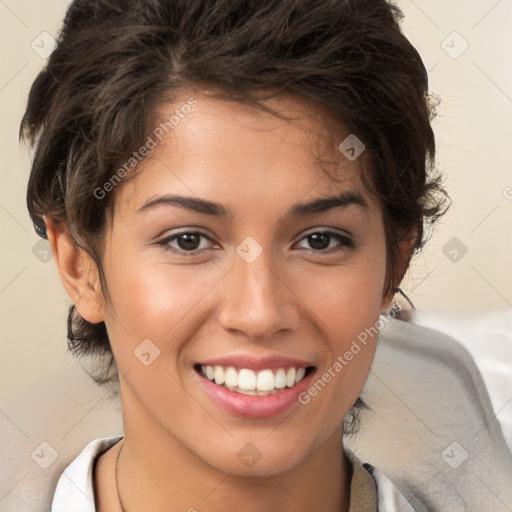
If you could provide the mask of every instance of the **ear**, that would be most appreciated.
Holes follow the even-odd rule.
[[[94,261],[88,253],[76,245],[70,234],[67,222],[57,222],[45,215],[48,237],[63,285],[80,314],[84,319],[91,323],[97,323],[103,321],[103,300],[97,267]]]
[[[394,294],[394,290],[398,287],[404,276],[408,268],[413,251],[414,246],[417,240],[416,231],[411,236],[399,243],[399,249],[397,257],[397,276],[396,280],[393,284],[392,289],[387,295],[383,296],[383,299],[381,307],[381,312],[386,312],[391,308]]]

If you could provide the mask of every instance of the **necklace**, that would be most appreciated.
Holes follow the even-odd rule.
[[[126,511],[123,505],[120,495],[118,481],[118,463],[120,458],[121,452],[124,446],[124,441],[119,451],[116,459],[115,470],[115,477],[117,494],[119,503],[121,507],[122,512],[126,512]]]

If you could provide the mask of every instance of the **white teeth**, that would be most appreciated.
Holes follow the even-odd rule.
[[[291,368],[287,371],[286,378],[286,382],[288,387],[292,387],[296,382],[296,372],[295,368]]]
[[[302,367],[298,368],[280,368],[276,370],[266,369],[256,372],[250,369],[243,368],[239,370],[233,367],[211,366],[207,366],[201,365],[200,372],[210,380],[231,390],[242,394],[263,396],[276,393],[280,390],[286,387],[292,387],[301,381],[305,376],[306,368]]]
[[[255,390],[245,390],[241,388],[236,389],[238,390],[233,390],[242,394],[251,395],[256,395],[259,393]]]
[[[221,385],[225,382],[224,371],[222,367],[220,366],[215,366],[214,369],[214,376],[215,382],[217,385]]]
[[[264,370],[259,372],[257,378],[257,391],[269,391],[274,389],[274,376],[271,369],[267,369],[269,370]]]
[[[234,388],[238,386],[238,375],[234,367],[228,367],[225,373],[225,383],[227,387],[232,387]]]
[[[239,389],[244,390],[256,390],[256,376],[253,370],[247,369],[241,369],[238,375],[238,385]]]
[[[274,384],[275,388],[280,389],[285,388],[286,386],[286,372],[281,368],[279,369],[278,369],[274,377]]]

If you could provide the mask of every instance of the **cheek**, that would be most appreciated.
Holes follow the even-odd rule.
[[[360,393],[369,372],[374,355],[377,330],[376,325],[379,321],[381,297],[379,293],[381,289],[380,282],[373,282],[359,278],[347,283],[347,287],[339,291],[331,290],[318,300],[319,313],[322,317],[324,324],[324,332],[329,345],[329,358],[319,377],[328,382],[335,381],[335,391],[333,398],[340,403],[349,402],[345,405],[350,406]]]
[[[316,269],[312,272],[304,272],[307,278],[296,279],[299,292],[306,300],[306,304],[312,309],[327,331],[332,333],[340,342],[339,350],[343,348],[343,340],[357,336],[362,329],[375,323],[378,319],[381,309],[383,299],[382,295],[386,272],[385,249],[383,242],[365,250],[350,262],[345,265]]]
[[[178,336],[184,319],[193,312],[198,312],[202,308],[198,307],[205,296],[212,290],[222,277],[222,269],[212,265],[211,270],[199,272],[195,265],[172,265],[167,263],[161,253],[156,254],[157,250],[153,249],[155,258],[144,255],[139,258],[131,258],[125,254],[119,254],[120,265],[111,266],[107,279],[111,288],[112,304],[118,321],[131,336],[139,340],[149,338],[157,343],[168,343]],[[126,331],[121,336],[126,337]]]
[[[161,261],[157,262],[129,257],[125,254],[118,254],[122,265],[110,266],[107,278],[112,299],[111,311],[115,311],[115,318],[111,318],[107,325],[116,361],[122,375],[126,375],[126,382],[134,395],[152,411],[155,417],[168,414],[161,411],[161,404],[173,404],[174,410],[187,410],[190,418],[201,424],[201,411],[182,389],[183,373],[190,368],[182,364],[188,343],[196,333],[197,329],[206,319],[206,314],[203,310],[203,301],[223,276],[222,269],[213,266],[210,272],[199,272],[193,265],[172,266]]]
[[[317,377],[321,382],[316,386],[318,394],[325,386],[330,388],[330,404],[339,408],[348,410],[359,395],[366,380],[374,357],[382,303],[382,293],[386,272],[385,247],[383,242],[374,246],[374,250],[366,251],[353,266],[341,267],[332,270],[332,275],[315,280],[311,279],[304,282],[303,296],[307,297],[317,318],[319,327],[324,334],[328,344],[328,356],[323,368],[319,369]]]

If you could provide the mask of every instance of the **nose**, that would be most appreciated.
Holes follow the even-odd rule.
[[[272,265],[270,250],[264,250],[255,261],[249,262],[235,253],[233,266],[226,276],[222,292],[221,307],[218,317],[218,321],[223,328],[230,331],[241,333],[253,340],[263,341],[271,338],[280,331],[292,331],[296,329],[300,321],[299,301],[286,281],[284,273],[279,271],[276,265]]]

